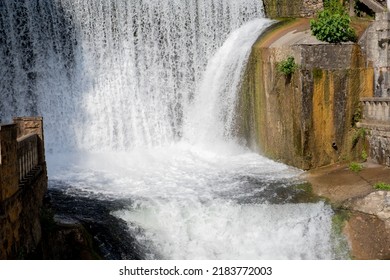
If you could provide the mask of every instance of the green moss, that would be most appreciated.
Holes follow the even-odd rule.
[[[315,68],[311,71],[313,71],[313,77],[315,82],[321,79],[322,79],[323,73],[323,71],[322,70],[318,68]]]
[[[295,195],[293,202],[296,203],[315,203],[321,201],[325,201],[328,203],[327,199],[324,198],[315,194],[314,194],[311,183],[306,182],[295,185],[294,187],[298,192],[299,193]]]
[[[334,232],[338,233],[342,233],[344,227],[346,222],[350,217],[350,212],[346,210],[336,210],[336,212],[334,216],[332,218],[332,228]]]
[[[350,212],[346,210],[335,210],[335,213],[332,218],[332,231],[331,235],[333,254],[334,259],[351,259],[350,251],[347,239],[343,234],[343,231],[346,223],[350,217]]]

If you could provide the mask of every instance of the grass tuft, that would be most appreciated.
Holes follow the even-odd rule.
[[[350,170],[357,173],[361,171],[363,168],[362,164],[354,162],[351,162],[349,166],[349,170]]]
[[[383,190],[390,191],[390,184],[387,184],[383,182],[379,182],[375,184],[374,187],[375,189],[379,190]]]

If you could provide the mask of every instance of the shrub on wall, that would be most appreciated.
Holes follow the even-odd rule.
[[[291,75],[295,71],[298,66],[295,62],[294,59],[294,57],[290,56],[287,59],[280,62],[277,67],[278,71],[282,73],[287,76]]]
[[[355,41],[356,37],[355,32],[350,25],[351,19],[345,9],[339,1],[333,0],[324,10],[319,13],[317,19],[310,20],[310,27],[313,35],[319,40],[324,41],[330,43],[337,43],[351,41]]]

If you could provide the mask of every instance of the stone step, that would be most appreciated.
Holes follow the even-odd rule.
[[[376,13],[386,12],[384,11],[386,11],[386,7],[385,7],[377,1],[373,0],[358,0],[367,6],[369,8]]]

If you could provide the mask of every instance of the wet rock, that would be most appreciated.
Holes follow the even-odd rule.
[[[375,191],[362,198],[353,199],[349,200],[345,203],[344,202],[344,207],[357,211],[368,214],[375,215],[384,222],[387,229],[390,229],[390,192],[386,191]]]
[[[344,231],[349,241],[352,253],[352,257],[355,259],[367,260],[374,259],[390,259],[390,229],[385,227],[385,222],[373,215],[366,214],[361,212],[352,212],[350,217],[346,224]]]

